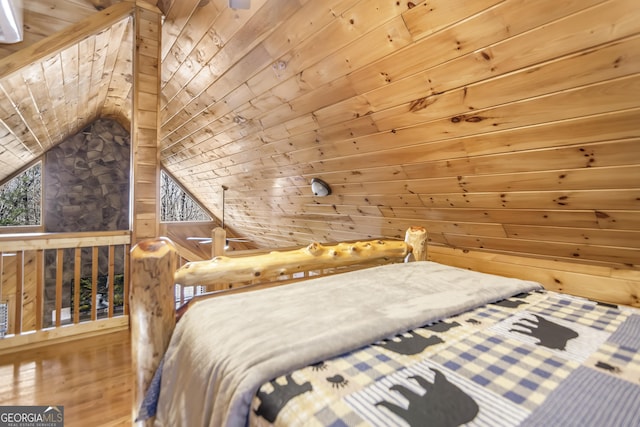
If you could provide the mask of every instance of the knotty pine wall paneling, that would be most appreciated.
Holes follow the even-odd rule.
[[[158,108],[160,87],[161,24],[162,14],[160,10],[142,1],[137,1],[135,11],[135,41],[134,63],[132,128],[133,166],[133,231],[132,243],[148,238],[158,237],[159,233],[159,186],[160,172],[158,152],[159,130]]]
[[[400,237],[408,224],[422,223],[429,228],[431,245],[638,269],[638,203],[640,98],[639,13],[632,0],[536,1],[515,0],[470,2],[431,1],[408,4],[380,1],[286,3],[295,10],[274,14],[275,1],[267,1],[235,16],[239,25],[233,34],[224,8],[208,16],[211,30],[196,44],[174,30],[165,58],[170,71],[163,76],[161,157],[166,168],[215,213],[220,214],[219,185],[228,185],[226,213],[229,224],[261,246],[283,246],[315,240],[338,241],[380,236]],[[314,198],[307,187],[311,178],[318,176],[331,184],[334,191],[328,198]],[[272,30],[264,31],[254,18],[273,19]],[[191,17],[205,22],[206,10],[195,8]],[[214,23],[226,28],[223,38]],[[254,38],[245,37],[250,28]]]

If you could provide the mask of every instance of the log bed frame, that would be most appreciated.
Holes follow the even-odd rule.
[[[135,379],[132,411],[135,418],[148,387],[168,345],[177,320],[174,285],[221,285],[249,281],[253,284],[230,291],[242,291],[289,283],[285,281],[279,282],[273,280],[286,275],[321,269],[358,265],[390,263],[406,261],[412,256],[414,260],[426,260],[427,231],[422,227],[411,227],[406,231],[405,240],[375,240],[326,246],[316,243],[300,249],[285,251],[276,251],[260,255],[244,257],[233,257],[219,256],[207,261],[191,262],[177,269],[178,253],[173,243],[167,238],[150,239],[139,242],[131,251],[131,262],[130,317],[132,362]],[[200,296],[201,299],[220,295],[220,291]],[[151,425],[151,420],[138,425]]]

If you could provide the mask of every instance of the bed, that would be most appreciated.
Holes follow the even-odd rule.
[[[364,242],[357,245],[380,245],[385,249],[370,258],[399,261],[417,247],[416,262],[397,262],[252,292],[214,298],[194,304],[162,340],[163,348],[137,358],[136,372],[146,377],[139,386],[136,416],[165,426],[266,426],[465,425],[640,425],[640,312],[635,309],[600,304],[581,298],[546,291],[537,283],[479,273],[425,261],[426,233],[419,232],[420,241],[409,234],[400,247],[391,242]],[[200,275],[192,265],[188,272],[166,273],[167,281]],[[349,244],[343,252],[362,258],[363,248]],[[167,311],[156,309],[149,323],[152,330]],[[334,248],[317,252],[330,255],[333,263],[343,253]],[[156,267],[145,266],[148,277],[163,277]],[[281,261],[289,256],[274,252],[270,257]],[[160,255],[158,265],[167,265],[167,258]],[[231,274],[236,281],[239,269],[233,269]],[[289,264],[301,268],[298,258]],[[243,260],[255,266],[262,261]],[[148,341],[158,334],[152,333],[144,337]],[[251,277],[255,269],[241,273]],[[285,272],[280,264],[274,271]],[[151,302],[157,308],[160,300]]]

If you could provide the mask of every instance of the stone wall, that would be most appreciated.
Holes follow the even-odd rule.
[[[130,140],[128,132],[115,121],[107,119],[99,119],[74,136],[69,138],[47,152],[44,173],[44,218],[45,232],[112,231],[129,229],[129,181],[130,159]]]

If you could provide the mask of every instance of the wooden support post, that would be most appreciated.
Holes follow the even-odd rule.
[[[132,243],[159,236],[160,163],[159,159],[160,99],[160,78],[162,11],[142,0],[136,0],[134,12],[135,24],[135,38],[133,62],[133,106],[131,128],[131,147],[133,154],[133,169],[132,184],[133,188]]]
[[[210,258],[215,258],[216,256],[220,256],[225,254],[226,239],[226,234],[225,230],[219,227],[213,228],[212,237],[212,257]]]
[[[142,240],[132,248],[130,260],[131,271],[130,300],[131,340],[132,361],[135,380],[133,406],[133,420],[136,417],[145,393],[162,358],[169,343],[176,322],[174,290],[174,273],[177,268],[178,255],[175,246],[168,238]],[[152,425],[150,422],[137,425]]]
[[[405,242],[412,247],[412,252],[413,256],[416,261],[423,261],[427,260],[427,230],[423,227],[417,226],[413,226],[406,230],[405,238]]]

